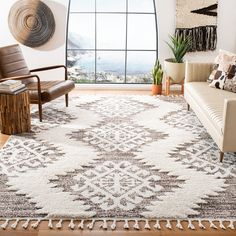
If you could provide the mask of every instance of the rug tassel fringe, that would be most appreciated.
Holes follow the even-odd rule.
[[[49,219],[49,221],[48,225],[49,229],[53,229],[52,219]]]
[[[161,228],[159,221],[160,220],[156,220],[156,222],[154,226],[154,228],[160,230]]]
[[[62,224],[63,220],[61,218],[57,224],[56,223],[56,228],[59,229],[63,228],[62,227]]]
[[[217,229],[217,227],[213,222],[212,220],[209,220],[210,224],[210,228]]]
[[[206,228],[202,223],[200,219],[198,222],[199,222],[198,226],[199,224],[199,228],[203,229],[207,229]]]
[[[87,226],[88,229],[92,230],[94,226],[95,222],[95,220],[92,220],[91,223],[90,222]]]
[[[227,228],[229,228],[233,230],[235,229],[234,225],[234,221],[232,220],[230,220],[230,223]]]
[[[39,218],[36,222],[31,225],[31,226],[33,229],[37,229],[37,228],[39,225],[41,221]]]
[[[72,218],[68,226],[68,228],[70,228],[72,230],[76,229],[75,228],[74,220]]]
[[[176,228],[181,229],[179,230],[183,230],[183,227],[180,221],[181,220],[177,220]]]
[[[133,226],[134,229],[139,230],[140,229],[139,225],[138,220],[135,220],[135,224]]]
[[[113,220],[113,222],[110,227],[111,227],[112,230],[115,230],[116,228],[116,220]]]
[[[171,230],[172,228],[170,221],[171,220],[167,220],[167,222],[165,226],[166,228]]]
[[[6,219],[5,221],[1,226],[1,227],[4,231],[7,227],[9,222],[9,219]]]
[[[83,230],[84,228],[84,220],[81,220],[80,224],[79,222],[78,228]]]
[[[220,225],[219,226],[220,228],[225,230],[226,229],[224,225],[223,226],[223,221],[221,220],[219,221]]]
[[[151,228],[149,224],[149,221],[147,219],[145,223],[144,229],[151,230]]]
[[[16,229],[19,222],[19,219],[16,219],[16,220],[11,226],[12,229]]]
[[[127,219],[126,218],[123,228],[125,229],[129,229],[129,224]]]
[[[105,220],[103,220],[103,222],[100,226],[100,228],[104,229],[108,229],[107,221]]]
[[[22,228],[25,229],[27,229],[29,225],[30,221],[30,219],[27,219],[25,223],[23,225],[22,223]]]
[[[193,225],[191,220],[188,220],[188,228],[192,230],[195,230],[195,226]]]

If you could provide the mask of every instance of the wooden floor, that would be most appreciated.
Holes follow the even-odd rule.
[[[163,229],[159,230],[145,230],[143,229],[138,231],[136,230],[124,230],[122,226],[118,224],[116,231],[105,230],[99,229],[99,222],[95,225],[95,229],[91,231],[87,230],[80,230],[76,229],[74,230],[68,229],[66,225],[63,226],[63,229],[59,230],[52,230],[48,229],[47,224],[43,222],[37,230],[31,229],[23,230],[20,224],[16,230],[8,229],[4,230],[0,229],[0,236],[63,236],[72,236],[76,235],[81,236],[236,236],[236,230],[231,230],[229,229],[225,230],[221,230],[209,229],[209,224],[206,224],[207,228],[206,230],[199,229],[196,224],[196,230],[191,230],[187,228],[187,223],[183,224],[184,229],[182,230],[177,229],[173,226],[173,230],[165,229],[164,224],[161,224]],[[129,94],[150,95],[150,91],[135,91],[121,90],[123,91],[115,90],[74,90],[73,93],[78,95],[83,94],[125,94]],[[0,134],[0,148],[8,141],[9,136],[7,135]],[[68,221],[64,223],[68,225]],[[141,223],[141,229],[143,226]]]

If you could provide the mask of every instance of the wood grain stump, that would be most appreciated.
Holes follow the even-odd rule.
[[[25,91],[18,94],[13,95],[9,94],[0,94],[0,124],[1,133],[10,135],[12,134],[16,134],[25,132],[29,132],[31,128],[30,111],[30,107],[29,96],[28,91]]]

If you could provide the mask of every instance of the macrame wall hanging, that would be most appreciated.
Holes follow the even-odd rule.
[[[195,51],[202,51],[215,50],[217,42],[217,16],[218,0],[177,0],[176,15],[176,36],[190,37],[192,45],[190,51],[194,52]]]

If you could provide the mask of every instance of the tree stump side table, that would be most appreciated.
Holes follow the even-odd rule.
[[[31,129],[30,108],[29,95],[27,90],[16,94],[0,94],[0,125],[1,133],[10,135],[15,134],[26,132],[29,132]]]

